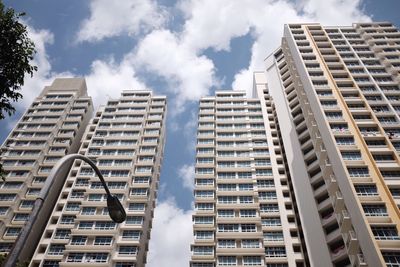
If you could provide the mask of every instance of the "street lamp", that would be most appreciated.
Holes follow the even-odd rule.
[[[117,196],[111,194],[107,185],[100,171],[94,163],[88,158],[79,154],[72,154],[66,156],[62,158],[54,168],[56,168],[59,163],[64,164],[64,162],[72,160],[79,159],[84,161],[91,166],[99,178],[106,192],[107,196],[107,204],[109,215],[113,221],[117,223],[121,223],[125,221],[126,219],[126,213],[121,203],[117,197]]]
[[[95,164],[88,158],[79,154],[71,154],[65,156],[56,163],[46,180],[42,189],[34,204],[28,220],[22,229],[18,237],[6,259],[6,261],[3,267],[15,267],[18,260],[22,262],[31,258],[32,249],[30,245],[38,243],[40,239],[46,223],[42,218],[48,218],[51,214],[53,203],[45,202],[45,201],[49,195],[55,200],[59,192],[56,190],[50,190],[53,184],[65,177],[61,176],[68,174],[70,168],[74,160],[82,160],[91,166],[100,180],[107,194],[107,205],[110,218],[117,223],[123,223],[126,219],[126,213],[122,205],[117,196],[111,194],[102,174]]]

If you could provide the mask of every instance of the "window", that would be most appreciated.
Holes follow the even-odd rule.
[[[279,231],[271,231],[267,232],[264,232],[264,240],[269,241],[282,241],[284,240],[283,233]]]
[[[58,229],[55,233],[54,239],[69,239],[71,232],[69,229]]]
[[[45,260],[42,266],[43,267],[59,267],[59,261],[53,260]]]
[[[355,145],[354,138],[352,137],[336,137],[336,143],[339,145]]]
[[[212,239],[214,237],[214,233],[211,231],[195,231],[195,239]]]
[[[81,221],[78,226],[78,229],[92,229],[94,222],[90,221]]]
[[[95,224],[95,229],[98,230],[110,230],[115,229],[116,225],[116,223],[112,222],[104,221],[106,222],[97,221]],[[127,220],[128,223],[128,218],[130,218],[128,215]]]
[[[272,170],[270,169],[257,169],[256,172],[256,176],[272,176]]]
[[[383,171],[382,169],[381,173],[382,175],[385,179],[392,178],[399,178],[400,176],[400,171]]]
[[[197,163],[202,164],[210,164],[214,163],[214,159],[212,158],[197,158]]]
[[[362,160],[360,152],[356,151],[345,151],[341,152],[341,153],[344,160]]]
[[[197,211],[198,210],[213,210],[214,208],[214,207],[213,203],[196,203],[195,207]]]
[[[349,173],[350,177],[367,177],[369,176],[369,172],[367,167],[349,167],[347,168]]]
[[[212,179],[205,179],[197,178],[195,181],[197,186],[207,186],[212,185],[210,186],[214,185],[214,180]]]
[[[121,255],[136,255],[138,251],[138,247],[134,246],[120,246],[119,249],[118,254]]]
[[[255,166],[270,166],[271,164],[271,163],[270,159],[256,159],[255,162]]]
[[[384,204],[365,204],[363,205],[363,209],[364,211],[366,216],[388,216],[388,214],[386,208]]]
[[[143,222],[143,217],[141,216],[127,216],[126,223],[128,225],[141,225]],[[114,226],[115,228],[115,225]]]
[[[131,211],[141,211],[145,210],[145,204],[143,203],[129,203],[129,207],[128,210]]]
[[[214,249],[214,247],[210,246],[194,246],[193,249],[193,255],[213,255]]]
[[[87,237],[85,236],[73,236],[71,241],[71,245],[85,245],[87,240]]]
[[[234,217],[234,210],[229,210],[222,209],[218,210],[218,217]]]
[[[218,184],[218,191],[236,191],[236,184]]]
[[[396,251],[383,251],[382,254],[383,256],[387,267],[399,267],[400,265],[400,252]]]
[[[234,248],[236,247],[236,243],[235,240],[218,240],[218,248]]]
[[[146,188],[135,188],[131,189],[130,195],[135,196],[147,196],[148,194],[148,189]]]
[[[235,179],[236,175],[236,173],[234,172],[218,172],[218,179]]]
[[[393,198],[399,198],[400,196],[400,188],[390,188],[390,192],[391,192]]]
[[[236,256],[218,256],[218,265],[221,266],[236,266],[237,264]]]
[[[400,238],[397,232],[397,230],[395,226],[371,226],[372,231],[374,235],[377,240],[399,240]]]
[[[21,200],[20,208],[23,209],[31,209],[33,206],[35,201],[33,200],[23,200],[22,202]]]
[[[29,214],[21,213],[16,213],[14,216],[13,221],[18,222],[24,222],[28,220],[29,216]]]
[[[259,266],[263,265],[263,262],[261,257],[259,256],[243,256],[243,265],[246,266]]]
[[[239,203],[254,203],[253,197],[251,196],[239,196]]]
[[[213,224],[214,220],[212,216],[195,216],[194,219],[194,223],[197,224]]]
[[[394,161],[394,159],[393,155],[389,154],[374,154],[373,157],[376,161],[384,161],[382,162],[389,161]]]
[[[196,174],[201,175],[213,174],[214,173],[214,169],[212,168],[197,168],[196,170]]]
[[[218,224],[218,232],[239,232],[239,225],[237,224]]]
[[[122,239],[127,240],[139,240],[141,235],[140,232],[141,231],[135,230],[124,230],[123,232]]]
[[[256,232],[256,225],[254,224],[241,224],[241,232]]]
[[[214,192],[211,190],[196,190],[195,193],[195,197],[200,198],[213,198],[214,196]]]
[[[260,204],[260,211],[263,212],[279,212],[279,209],[278,204]]]
[[[258,248],[260,247],[260,243],[258,239],[245,239],[243,240],[242,241],[242,248]]]
[[[107,246],[111,245],[112,244],[112,240],[113,238],[109,236],[107,237],[99,236],[95,238],[94,245]]]
[[[63,253],[65,249],[65,245],[61,245],[58,244],[54,245],[50,245],[49,249],[47,253],[49,255],[63,255]]]
[[[264,192],[260,192],[258,193],[259,197],[259,199],[264,200],[272,200],[277,199],[277,196],[275,191],[268,191]]]
[[[68,203],[66,206],[65,210],[68,211],[78,211],[80,210],[79,206],[80,207],[79,203]]]
[[[378,194],[377,189],[375,185],[369,185],[365,184],[361,185],[356,184],[355,187],[355,189],[357,193],[357,195],[362,196],[377,196]]]
[[[270,188],[275,186],[274,184],[274,180],[257,180],[257,186],[260,188]]]
[[[151,177],[135,177],[134,179],[134,183],[137,184],[149,184],[151,180]]]
[[[240,217],[257,217],[257,211],[255,210],[240,210]]]
[[[286,254],[285,247],[266,247],[265,250],[265,256],[268,257],[286,257]]]
[[[84,215],[95,215],[96,211],[96,208],[94,207],[83,207],[81,211],[81,214]]]
[[[262,226],[281,226],[281,221],[279,217],[272,217],[270,218],[266,218],[262,219],[261,224],[262,222]]]
[[[108,260],[108,254],[106,253],[86,253],[85,255],[84,262],[86,262],[93,263],[91,262],[100,263],[106,263]]]
[[[253,184],[239,184],[239,191],[252,191],[253,189]]]
[[[18,236],[21,230],[21,228],[13,227],[8,227],[7,229],[6,227],[6,231],[4,235],[5,236],[10,237],[14,237]]]

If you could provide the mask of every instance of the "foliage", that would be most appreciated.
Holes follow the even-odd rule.
[[[2,266],[7,256],[7,254],[0,254],[0,266]]]
[[[17,13],[11,8],[5,8],[3,3],[0,1],[0,83],[0,119],[4,119],[6,113],[10,115],[14,114],[15,110],[11,103],[19,100],[18,99],[22,98],[22,94],[18,92],[24,84],[24,80],[25,74],[32,76],[35,70],[37,72],[37,66],[30,65],[30,62],[36,52],[34,42],[28,38],[27,26],[23,25],[19,20],[26,13]]]

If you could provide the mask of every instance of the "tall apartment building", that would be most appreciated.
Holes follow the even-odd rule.
[[[312,266],[400,266],[400,213],[398,207],[400,203],[400,125],[399,121],[400,107],[400,33],[391,23],[360,23],[347,27],[324,27],[318,24],[293,24],[285,25],[281,47],[266,59],[266,74],[269,91],[275,101],[282,142],[286,152],[287,168],[292,176],[292,185],[301,222],[309,260]],[[268,94],[257,88],[258,98],[262,99]]]
[[[231,91],[217,91],[215,97],[203,97],[200,102],[198,124],[195,184],[194,194],[195,198],[195,212],[193,216],[194,242],[191,247],[192,253],[190,267],[239,266],[304,266],[306,262],[301,244],[301,231],[298,227],[287,175],[285,169],[274,113],[274,106],[267,94],[262,100],[246,98],[245,92]],[[260,83],[256,86],[263,92],[268,92],[264,84]]]
[[[154,96],[148,91],[123,91],[121,98],[108,101],[106,106],[100,107],[86,129],[79,152],[93,160],[101,171],[112,193],[117,195],[126,209],[127,219],[124,223],[118,224],[112,222],[108,214],[106,202],[107,197],[99,179],[89,165],[79,160],[75,161],[69,173],[61,193],[32,259],[30,266],[102,266],[125,267],[132,266],[139,267],[145,264],[159,178],[165,137],[166,97],[160,96]]]
[[[55,79],[51,86],[46,86],[39,96],[33,101],[32,105],[28,108],[2,145],[2,163],[6,174],[5,181],[0,181],[0,253],[8,252],[18,236],[25,223],[28,219],[36,198],[44,184],[49,173],[57,160],[68,153],[74,153],[78,151],[80,140],[93,111],[91,98],[87,94],[85,80],[80,78],[63,78]],[[60,180],[54,183],[51,190],[56,192],[61,190],[64,181]],[[37,223],[43,228],[47,222],[47,218],[41,218]],[[55,199],[46,199],[47,206],[55,202]]]

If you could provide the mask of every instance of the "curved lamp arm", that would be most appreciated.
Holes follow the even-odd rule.
[[[61,159],[56,164],[49,175],[50,181],[57,177],[62,170],[64,165],[69,165],[72,161],[77,159],[82,160],[91,166],[100,180],[104,189],[105,189],[107,196],[107,204],[108,210],[110,217],[113,221],[117,223],[123,223],[126,219],[126,213],[122,205],[116,196],[111,194],[102,174],[95,164],[88,157],[78,154],[71,154],[65,156]],[[49,184],[45,184],[43,188],[39,197],[44,200],[47,194],[46,191],[50,190],[45,186],[52,186]]]
[[[55,165],[47,178],[43,187],[39,195],[36,199],[28,220],[22,229],[19,235],[5,261],[3,267],[15,267],[18,261],[23,261],[28,260],[32,256],[31,251],[26,244],[30,245],[39,241],[45,226],[45,224],[39,222],[41,216],[44,217],[50,216],[52,209],[50,203],[44,203],[48,195],[54,195],[56,192],[49,192],[53,184],[64,176],[68,171],[74,160],[79,159],[84,161],[91,166],[99,178],[107,194],[107,205],[110,218],[117,223],[121,223],[126,220],[126,213],[120,201],[116,196],[111,194],[102,174],[95,164],[88,158],[79,154],[71,154],[65,156],[58,161]],[[45,213],[49,214],[44,216]]]

